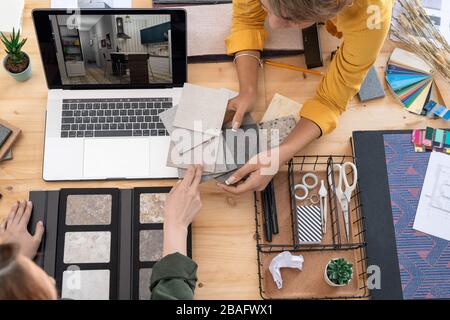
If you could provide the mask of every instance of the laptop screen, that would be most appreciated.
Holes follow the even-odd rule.
[[[35,15],[35,21],[49,87],[84,88],[133,88],[174,86],[178,82],[184,82],[186,77],[186,64],[185,43],[177,43],[185,37],[185,24],[180,24],[180,18],[174,15],[174,11],[181,13],[177,10],[149,10],[145,13],[132,10],[127,12],[123,10],[93,10],[70,13],[66,11],[57,11],[47,12],[45,19],[38,19]],[[51,31],[51,38],[41,35],[45,28],[41,25],[43,21],[48,21],[47,26]]]

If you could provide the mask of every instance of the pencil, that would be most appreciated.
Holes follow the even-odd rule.
[[[284,64],[276,62],[269,60],[264,60],[264,63],[268,65],[270,65],[276,67],[292,70],[301,72],[306,73],[317,75],[322,75],[325,73],[318,71],[310,70],[298,67],[292,65]]]

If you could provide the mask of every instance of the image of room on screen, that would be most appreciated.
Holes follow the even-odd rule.
[[[83,15],[79,16],[62,14],[50,16],[57,53],[57,59],[63,85],[101,85],[110,84],[133,85],[141,85],[157,83],[172,83],[170,15]]]

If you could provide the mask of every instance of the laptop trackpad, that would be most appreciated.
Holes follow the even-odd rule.
[[[86,139],[84,146],[84,177],[87,178],[144,178],[149,176],[149,140],[136,138],[130,139],[113,138],[109,139]]]

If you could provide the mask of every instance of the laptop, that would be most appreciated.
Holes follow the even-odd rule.
[[[43,169],[43,179],[47,181],[172,178],[178,177],[177,170],[166,166],[170,137],[158,114],[178,104],[182,87],[187,78],[186,49],[186,15],[183,9],[104,9],[50,10],[33,10],[33,17],[48,88]]]

